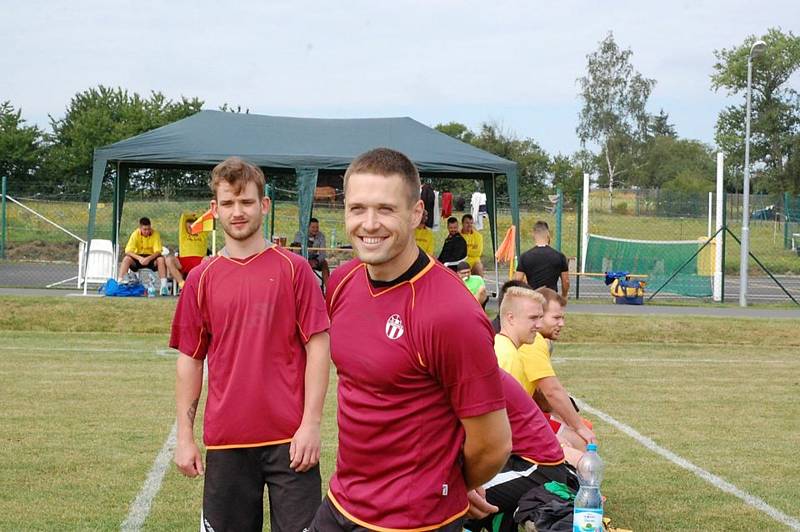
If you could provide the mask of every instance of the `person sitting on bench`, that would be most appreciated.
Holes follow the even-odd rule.
[[[125,248],[125,255],[121,263],[118,279],[122,283],[129,270],[135,272],[143,268],[158,272],[160,280],[160,295],[165,296],[170,294],[167,285],[167,272],[165,259],[162,255],[162,240],[159,232],[153,229],[150,219],[142,216],[139,221],[139,226],[130,236]]]
[[[308,228],[308,248],[312,248],[308,255],[308,261],[313,270],[320,272],[323,290],[325,289],[330,273],[329,266],[326,257],[326,252],[321,249],[326,247],[326,239],[324,234],[320,230],[318,219],[311,217]],[[292,247],[301,246],[301,233],[299,230],[295,236]]]

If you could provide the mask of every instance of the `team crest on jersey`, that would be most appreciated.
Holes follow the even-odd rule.
[[[395,340],[399,338],[403,335],[404,331],[404,326],[398,314],[394,314],[389,317],[386,323],[385,330],[386,335],[390,339]]]

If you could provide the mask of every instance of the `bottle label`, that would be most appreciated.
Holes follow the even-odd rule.
[[[603,526],[602,522],[603,512],[602,508],[575,508],[573,518],[573,532],[603,532]]]

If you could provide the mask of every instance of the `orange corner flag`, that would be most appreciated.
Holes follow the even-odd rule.
[[[498,261],[509,263],[509,278],[513,277],[513,272],[515,268],[515,261],[516,257],[515,248],[515,225],[510,225],[502,242],[498,248],[495,255]]]
[[[210,209],[200,216],[191,226],[191,234],[197,234],[203,232],[214,231],[214,219]]]

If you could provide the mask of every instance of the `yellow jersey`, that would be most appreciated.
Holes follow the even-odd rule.
[[[498,359],[498,365],[512,375],[523,387],[532,396],[537,387],[536,382],[543,378],[555,376],[550,359],[550,349],[549,342],[538,332],[533,344],[524,344],[517,348],[509,338],[501,334],[495,336],[495,352]]]
[[[483,251],[483,238],[481,233],[473,229],[472,233],[461,233],[467,244],[467,256],[466,260],[470,265],[471,267],[480,261]]]
[[[426,253],[429,255],[433,255],[433,246],[434,248],[433,235],[431,229],[426,227],[422,228],[417,227],[415,230],[415,237],[417,245]]]
[[[152,230],[150,236],[142,236],[138,228],[130,235],[130,237],[125,247],[125,253],[132,253],[146,257],[157,253],[161,254],[163,246],[160,234],[157,230]]]

